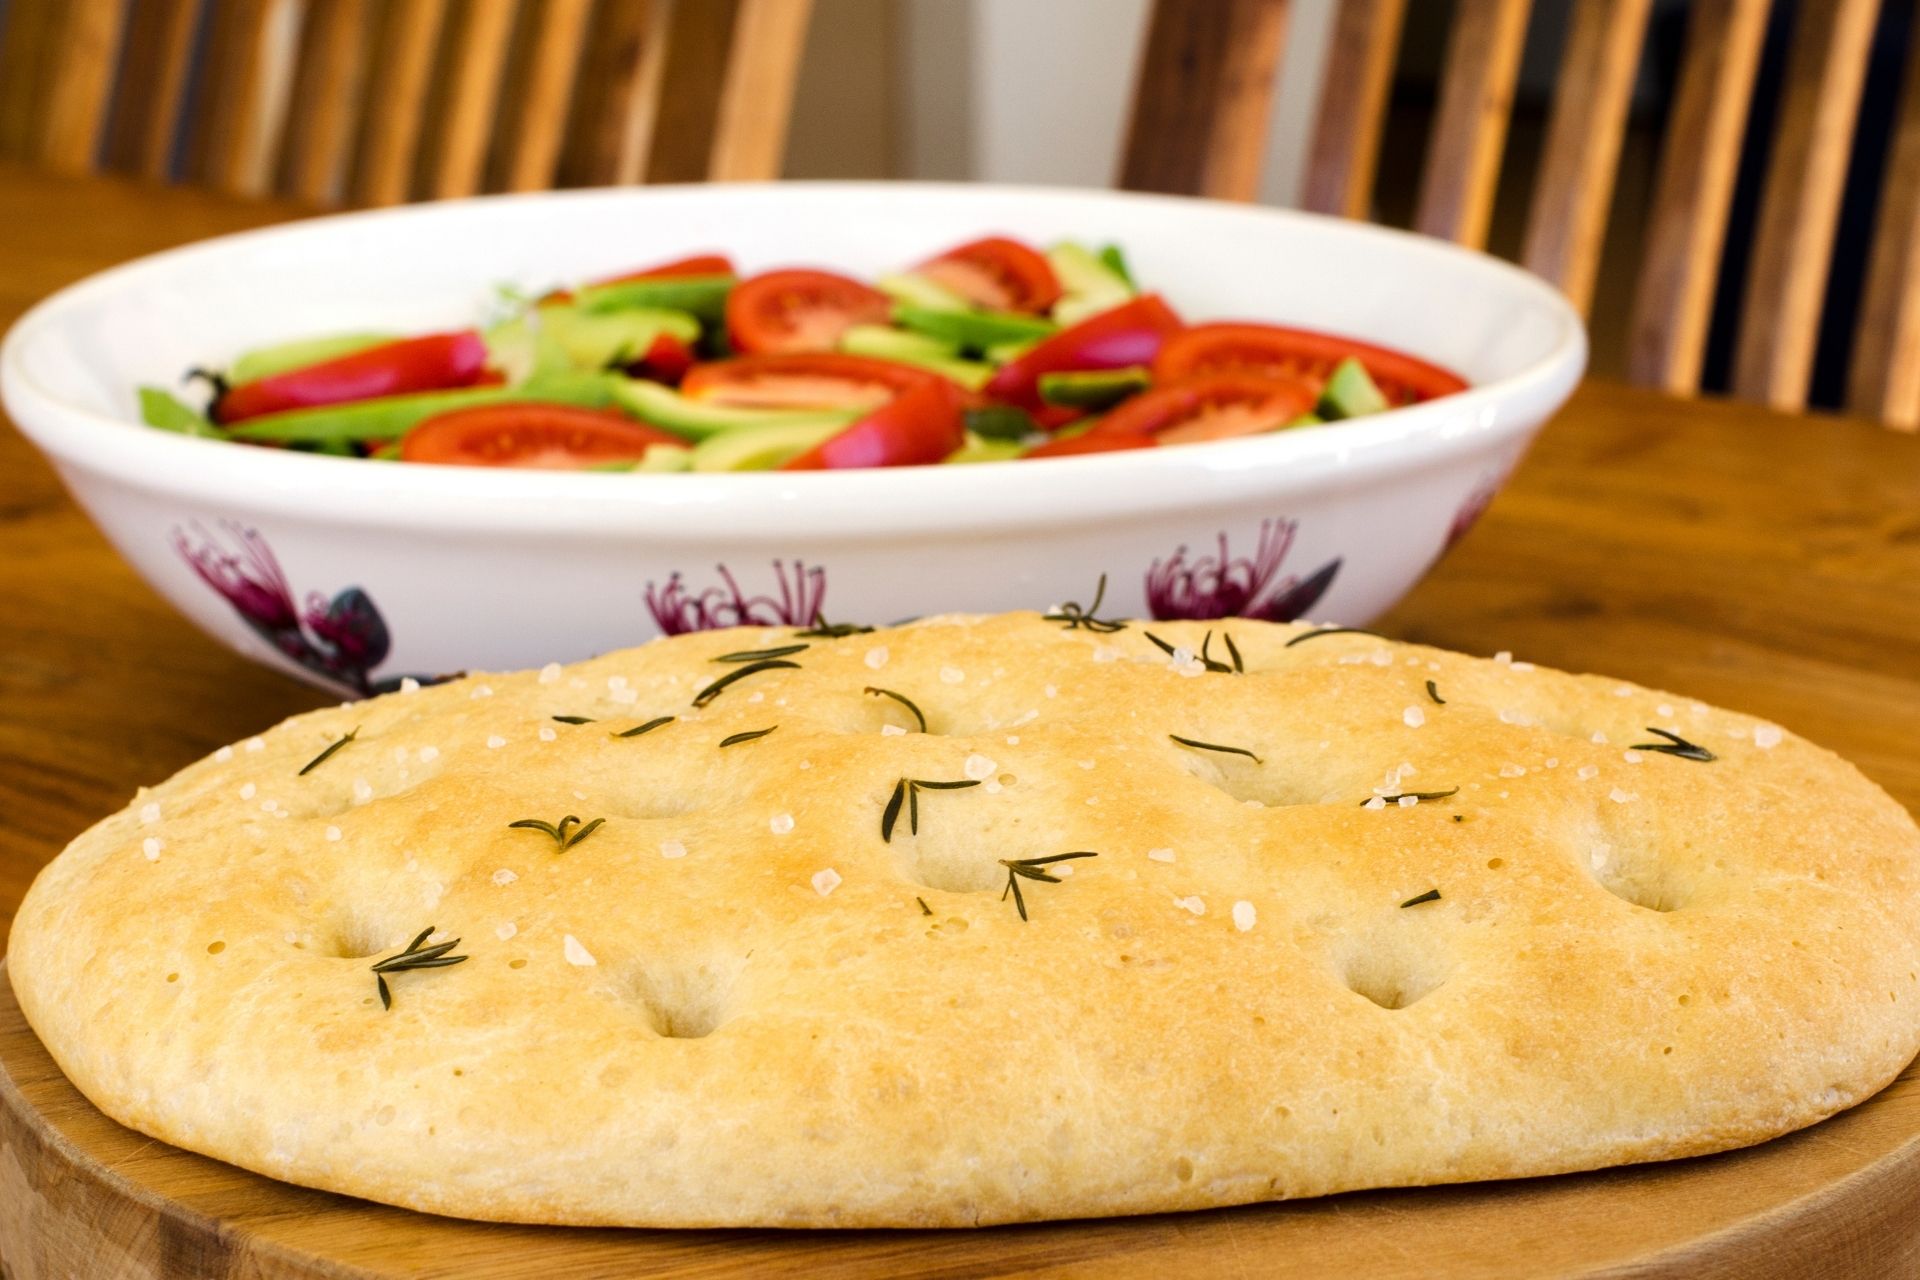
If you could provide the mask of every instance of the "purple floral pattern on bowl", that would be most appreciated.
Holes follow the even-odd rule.
[[[171,540],[175,549],[197,574],[226,600],[238,617],[278,652],[312,674],[364,696],[398,687],[399,677],[375,682],[371,673],[386,660],[392,647],[389,629],[371,597],[357,585],[343,588],[330,598],[310,591],[303,606],[297,605],[291,585],[268,544],[257,530],[231,521],[221,521],[222,537],[211,533],[196,522],[189,531],[176,526]]]
[[[1303,578],[1296,575],[1277,577],[1296,536],[1297,521],[1270,518],[1261,522],[1257,545],[1251,556],[1231,556],[1226,532],[1218,533],[1217,553],[1189,559],[1187,546],[1180,546],[1169,560],[1156,560],[1147,573],[1145,586],[1149,611],[1155,620],[1210,620],[1228,617],[1244,617],[1277,622],[1293,621],[1305,615],[1325,594],[1339,572],[1343,559],[1336,557]]]
[[[827,587],[825,569],[796,559],[789,563],[778,560],[772,562],[778,598],[773,595],[748,595],[724,563],[715,567],[723,583],[696,592],[688,590],[679,571],[672,573],[664,586],[649,582],[644,593],[648,609],[663,634],[674,635],[746,625],[806,627],[822,616]]]

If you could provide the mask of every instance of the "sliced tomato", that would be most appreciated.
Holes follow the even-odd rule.
[[[816,447],[785,463],[783,470],[847,469],[931,464],[940,462],[964,443],[961,392],[945,378],[931,377],[898,395]]]
[[[1274,430],[1313,408],[1319,393],[1319,384],[1301,376],[1273,376],[1239,371],[1201,374],[1153,387],[1125,401],[1107,414],[1088,434],[1146,438],[1160,444],[1178,444],[1231,438]]]
[[[1156,380],[1172,380],[1203,373],[1235,371],[1304,376],[1322,384],[1340,361],[1350,356],[1359,360],[1390,403],[1396,406],[1420,402],[1464,390],[1469,384],[1448,370],[1406,354],[1337,335],[1290,327],[1253,323],[1218,323],[1193,326],[1166,342],[1152,366]]]
[[[212,418],[225,425],[268,414],[403,394],[472,386],[486,377],[487,346],[478,331],[464,330],[378,344],[343,356],[222,388],[212,407]]]
[[[651,267],[607,277],[590,282],[595,285],[613,284],[646,279],[671,277],[726,276],[737,274],[730,258],[719,254],[704,254],[691,256]]]
[[[892,304],[888,296],[846,276],[811,270],[782,270],[764,273],[739,283],[729,294],[726,306],[727,331],[734,351],[746,354],[781,352],[833,351],[845,330],[856,324],[881,324],[890,319]]]
[[[1137,433],[1106,432],[1095,430],[1076,435],[1049,440],[1026,451],[1021,458],[1061,457],[1155,447],[1156,441],[1152,436]]]
[[[915,267],[915,273],[936,282],[975,305],[989,309],[1038,314],[1045,313],[1060,297],[1063,289],[1045,256],[1030,246],[1008,237],[989,237],[958,246]]]
[[[743,407],[788,408],[877,406],[929,380],[941,380],[937,374],[893,361],[838,353],[795,352],[745,356],[697,365],[682,383],[683,394],[698,400]]]
[[[1047,337],[998,370],[985,388],[989,397],[1036,412],[1045,407],[1038,393],[1039,375],[1060,371],[1112,369],[1152,363],[1164,344],[1183,328],[1181,320],[1158,295],[1147,293]]]
[[[685,445],[680,438],[616,414],[564,405],[539,403],[505,403],[454,409],[422,421],[403,437],[400,454],[402,460],[455,465],[575,470],[607,462],[642,459],[649,446],[659,444]]]
[[[696,358],[691,346],[676,336],[664,332],[657,335],[641,358],[626,367],[630,375],[670,385],[679,385],[696,363]]]

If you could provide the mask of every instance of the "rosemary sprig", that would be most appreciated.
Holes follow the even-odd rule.
[[[918,905],[923,916],[932,916],[934,913],[922,897],[916,896],[915,900]]]
[[[1407,900],[1400,904],[1401,910],[1428,902],[1440,900],[1441,894],[1438,889],[1434,888]]]
[[[1258,764],[1263,763],[1260,757],[1246,749],[1200,741],[1173,734],[1168,734],[1171,740],[1181,745],[1195,749],[1243,756]]]
[[[555,715],[550,718],[556,722],[571,725],[580,725],[594,722],[594,718],[576,715]]]
[[[1084,609],[1076,602],[1066,602],[1056,607],[1055,611],[1043,615],[1043,620],[1062,622],[1067,630],[1083,628],[1099,634],[1110,634],[1125,629],[1128,624],[1124,621],[1097,618],[1098,610],[1104,597],[1108,576],[1102,572],[1099,579],[1096,594],[1091,605]]]
[[[357,738],[360,726],[356,727],[339,739],[329,744],[317,755],[299,770],[297,776],[304,776],[309,773]]]
[[[626,730],[617,732],[611,732],[609,736],[614,738],[623,739],[641,736],[674,721],[676,717],[669,715],[664,715],[653,719],[642,724]]]
[[[1245,670],[1242,657],[1229,632],[1223,630],[1222,634],[1224,642],[1229,654],[1233,671],[1237,674],[1243,674]],[[1206,657],[1207,642],[1203,639],[1202,658]]]
[[[1459,793],[1460,788],[1457,786],[1443,791],[1421,792],[1408,792],[1376,797],[1391,805],[1403,799],[1411,798],[1418,802],[1432,801],[1451,797]],[[1362,807],[1372,802],[1369,800],[1360,802]]]
[[[853,623],[828,624],[817,610],[809,628],[795,632],[796,638],[805,639],[842,639],[853,635],[872,633],[874,627]]]
[[[800,664],[784,659],[773,659],[756,661],[739,667],[709,684],[697,693],[691,704],[698,709],[708,705],[730,686],[738,681],[762,672],[777,669],[797,669]]]
[[[1077,851],[1041,858],[1010,860],[1002,859],[998,862],[1008,870],[1007,886],[1002,895],[1003,902],[1010,892],[1015,901],[1019,915],[1023,922],[1029,919],[1019,881],[1025,879],[1049,883],[1059,883],[1061,878],[1044,870],[1047,865],[1066,861],[1100,856],[1094,851]]]
[[[1714,753],[1669,731],[1649,726],[1645,730],[1669,741],[1662,743],[1646,743],[1634,744],[1631,749],[1636,750],[1658,752],[1697,762],[1712,762],[1718,758]]]
[[[739,651],[715,657],[711,661],[723,663],[733,663],[752,662],[787,657],[805,650],[811,646],[806,643],[798,643],[772,648],[759,650]]]
[[[776,730],[780,726],[776,725],[764,729],[742,732],[731,735],[721,740],[718,746],[722,748],[763,738]]]
[[[509,829],[526,829],[537,830],[547,835],[555,841],[558,852],[565,852],[588,837],[605,822],[605,818],[597,818],[582,826],[579,816],[568,814],[556,824],[537,819],[521,819],[508,824]]]
[[[865,694],[881,696],[891,699],[903,706],[914,716],[922,733],[927,732],[928,725],[925,716],[915,703],[900,693],[882,688],[869,686],[864,689]]]
[[[969,788],[979,785],[978,780],[969,779],[949,781],[920,780],[901,777],[897,783],[883,812],[880,826],[883,842],[889,843],[904,803],[908,811],[910,834],[918,834],[918,795],[921,790],[955,790]]]
[[[1425,682],[1426,691],[1430,699],[1436,704],[1445,705],[1447,701],[1438,694],[1436,681],[1429,679]]]
[[[1319,628],[1302,633],[1289,639],[1283,647],[1291,647],[1309,640],[1325,636],[1340,634],[1357,634],[1382,639],[1389,639],[1379,633],[1368,629],[1336,626]]]
[[[416,936],[402,952],[376,962],[371,967],[376,974],[377,988],[384,1009],[390,1010],[392,1006],[391,992],[386,979],[386,974],[451,966],[467,960],[469,956],[448,954],[460,943],[459,937],[431,947],[421,946],[434,931],[434,926],[430,925]]]
[[[1200,653],[1193,655],[1207,672],[1232,674],[1244,669],[1212,658],[1209,652],[1212,633],[1210,629],[1205,635]],[[1174,646],[1150,632],[1144,632],[1145,637],[1170,657],[1177,657],[1179,650]],[[1235,664],[1239,661],[1237,649],[1234,654]]]

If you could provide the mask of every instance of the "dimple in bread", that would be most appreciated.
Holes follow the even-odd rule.
[[[1028,614],[948,618],[839,638],[760,628],[686,636],[539,673],[483,675],[302,716],[187,769],[78,838],[33,885],[12,933],[9,972],[28,1019],[71,1080],[108,1115],[154,1137],[286,1180],[440,1213],[525,1222],[657,1225],[930,1226],[1188,1209],[1373,1187],[1545,1174],[1736,1148],[1814,1122],[1879,1090],[1920,1048],[1920,837],[1902,808],[1835,756],[1755,720],[1629,685],[1339,632],[1238,621],[1203,623],[1132,624],[1111,632]]]

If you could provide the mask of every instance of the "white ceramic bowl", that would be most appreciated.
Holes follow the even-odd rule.
[[[20,321],[0,348],[4,404],[128,562],[203,629],[242,652],[334,689],[358,693],[416,675],[567,660],[704,625],[897,620],[943,610],[992,611],[1089,600],[1104,572],[1107,616],[1309,616],[1360,624],[1399,598],[1477,515],[1583,371],[1587,343],[1577,315],[1544,282],[1488,257],[1377,227],[1270,209],[1115,193],[902,184],[792,184],[607,190],[471,200],[318,219],[193,245],[108,270],[47,299]],[[870,276],[987,232],[1122,243],[1138,276],[1191,321],[1248,317],[1358,335],[1453,367],[1475,384],[1466,394],[1344,425],[1227,442],[1040,462],[809,474],[602,474],[394,465],[254,448],[163,433],[138,425],[134,389],[271,341],[335,329],[452,327],[482,318],[500,281],[538,287],[702,249],[731,251],[744,270],[812,263]]]

